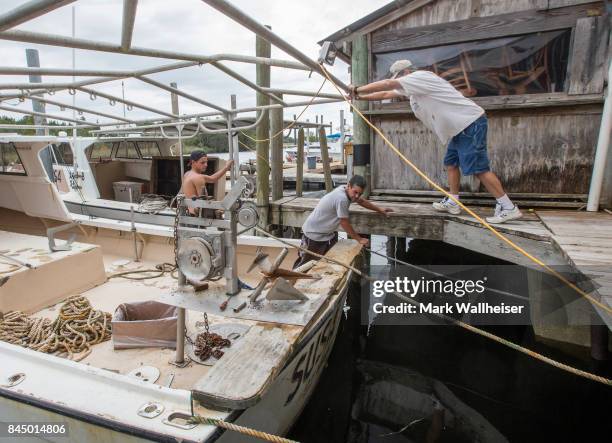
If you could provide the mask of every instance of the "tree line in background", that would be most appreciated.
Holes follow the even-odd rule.
[[[0,116],[0,124],[23,125],[33,125],[34,123],[33,116],[28,115],[18,119],[6,116]],[[45,125],[53,126],[57,126],[57,129],[49,129],[49,134],[56,136],[59,131],[64,131],[71,135],[72,133],[71,125],[66,123],[59,123],[49,119]],[[36,129],[0,129],[0,132],[7,133],[15,133],[23,135],[36,135]],[[88,129],[77,129],[77,135],[86,137],[91,135]]]

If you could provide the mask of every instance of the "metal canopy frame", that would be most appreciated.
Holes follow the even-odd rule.
[[[0,15],[0,39],[14,41],[136,56],[175,60],[171,63],[134,71],[114,70],[8,67],[0,67],[0,75],[28,75],[73,76],[73,81],[34,83],[17,82],[0,84],[0,90],[9,91],[0,95],[0,103],[9,99],[35,100],[63,108],[105,117],[110,120],[101,123],[75,119],[0,105],[0,110],[45,117],[100,129],[94,133],[132,133],[156,128],[166,137],[164,128],[175,127],[179,139],[183,139],[182,130],[192,128],[196,131],[207,133],[227,133],[231,141],[239,131],[255,127],[266,113],[261,112],[254,122],[238,126],[239,114],[257,111],[340,102],[344,98],[338,94],[266,87],[261,87],[222,63],[226,61],[265,65],[281,68],[316,72],[323,76],[323,72],[318,63],[307,56],[267,28],[225,0],[202,0],[209,5],[282,50],[295,59],[291,60],[223,53],[210,55],[192,54],[160,49],[134,47],[132,43],[138,4],[138,0],[123,0],[123,6],[120,45],[70,37],[10,29],[20,24],[75,1],[71,0],[31,0],[25,4]],[[216,104],[178,88],[174,85],[170,86],[153,79],[148,75],[202,65],[208,64],[253,90],[270,98],[271,103],[264,106],[235,108],[235,96],[231,96],[232,108],[227,108]],[[128,78],[133,78],[159,89],[185,98],[211,110],[187,115],[179,115],[178,111],[170,112],[92,89],[91,86]],[[123,103],[130,109],[134,107],[153,113],[154,117],[137,120],[45,98],[44,94],[53,95],[57,91],[67,91],[73,96],[79,93],[89,95],[92,100],[100,98],[108,100],[111,106],[117,103]],[[283,98],[289,95],[309,97],[314,99],[289,102]],[[340,80],[330,75],[335,82],[347,91],[347,86]],[[206,125],[217,125],[225,121],[226,128],[211,128]],[[223,117],[215,122],[207,122],[204,117]],[[93,78],[75,81],[76,76]],[[230,146],[230,152],[237,150],[237,146]]]

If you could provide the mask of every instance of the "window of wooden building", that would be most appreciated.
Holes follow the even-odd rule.
[[[432,71],[452,84],[467,97],[515,95],[560,92],[566,91],[566,76],[568,69],[568,59],[571,36],[571,29],[534,33],[524,35],[467,42],[430,47],[374,54],[374,67],[373,76],[378,80],[388,77],[391,64],[396,60],[405,59],[412,61],[414,68]]]

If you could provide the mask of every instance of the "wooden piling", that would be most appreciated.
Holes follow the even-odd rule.
[[[270,141],[271,157],[272,194],[272,201],[280,200],[283,196],[283,112],[283,108],[275,108],[270,111],[270,133],[273,136],[280,132],[281,133]],[[282,99],[282,94],[275,94],[281,99]]]
[[[296,160],[297,164],[296,173],[296,195],[301,198],[303,191],[303,179],[304,157],[304,129],[300,128],[298,132],[297,139],[297,156]]]
[[[367,124],[357,113],[353,113],[353,170],[355,175],[360,175],[366,178],[370,175],[369,171],[370,165],[370,130]],[[355,38],[352,45],[351,83],[357,86],[363,85],[368,82],[368,51],[367,38],[364,34]],[[362,112],[367,111],[369,106],[367,101],[357,100],[354,105]],[[369,196],[370,188],[369,180],[363,196]]]
[[[333,184],[331,174],[330,159],[328,150],[326,134],[325,133],[325,129],[323,126],[319,126],[319,136],[320,150],[322,159],[326,193],[330,193],[333,189]]]
[[[269,218],[269,179],[270,169],[268,161],[269,157],[269,141],[261,141],[256,143],[257,160],[256,161],[256,198],[259,214],[259,226],[267,230]],[[270,87],[270,66],[262,64],[256,64],[256,85],[263,87]],[[259,36],[256,36],[256,56],[269,58],[271,55],[271,44]],[[265,115],[256,129],[256,140],[264,140],[269,138],[269,121]],[[256,99],[257,106],[264,106],[269,105],[269,97],[263,94],[258,92]],[[258,112],[268,113],[268,110],[262,110]]]

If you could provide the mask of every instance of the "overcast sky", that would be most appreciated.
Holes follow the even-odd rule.
[[[155,48],[204,55],[223,53],[255,55],[255,35],[199,0],[139,0],[132,45],[147,48]],[[314,60],[318,55],[318,41],[386,4],[390,0],[233,0],[232,3],[260,22],[272,26],[273,31]],[[14,28],[16,29],[70,36],[72,31],[72,8],[74,5],[76,18],[76,37],[118,44],[121,38],[122,0],[81,0]],[[255,105],[255,92],[211,66],[203,65],[150,76],[164,83],[177,82],[179,88],[219,105],[229,107],[230,94],[237,94],[238,107]],[[25,48],[39,49],[41,66],[72,68],[72,49],[0,40],[4,66],[26,66]],[[173,60],[76,50],[76,68],[88,68],[133,70],[167,64]],[[170,111],[170,98],[168,93],[134,79],[126,79],[124,83],[126,98],[145,103],[153,107]],[[317,91],[323,78],[315,73],[309,80],[307,72],[272,67],[271,84],[276,87]],[[303,116],[313,122],[316,115],[323,114],[326,122],[333,121],[335,128],[339,122],[339,110],[344,109],[348,124],[352,121],[346,105],[338,103],[310,107]],[[87,94],[78,93],[75,104],[123,116],[123,105],[109,106],[108,101],[99,98],[92,102]],[[255,65],[231,62],[225,64],[255,82]],[[183,98],[179,98],[181,113],[208,112],[208,108]],[[93,86],[99,90],[121,97],[121,80]],[[348,66],[338,58],[331,70],[336,75],[348,83]],[[0,15],[26,1],[22,1],[3,0],[0,4]],[[135,108],[126,115],[132,119],[148,118],[155,115]],[[60,111],[58,107],[47,105],[47,113],[72,117],[72,110]],[[52,99],[72,104],[72,97],[66,92],[58,92]],[[27,76],[3,76],[2,83],[28,81]],[[272,58],[293,59],[273,46]],[[44,82],[70,81],[71,77],[43,77]],[[285,118],[290,118],[302,109],[294,108],[285,111]],[[91,121],[106,121],[106,118],[84,114]],[[27,101],[17,105],[31,111],[31,102]],[[329,83],[324,86],[324,92],[336,92]],[[305,100],[302,96],[290,96],[289,101]],[[17,104],[17,100],[10,100],[8,104]]]

